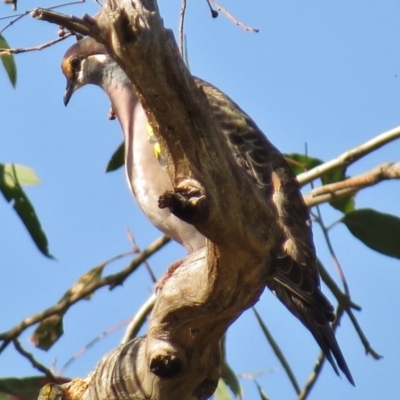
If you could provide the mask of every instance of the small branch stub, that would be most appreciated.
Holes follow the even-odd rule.
[[[183,370],[187,365],[186,356],[182,350],[168,342],[163,340],[153,340],[147,350],[150,359],[149,364],[150,371],[161,378],[171,378]]]
[[[207,221],[209,214],[209,209],[207,199],[205,195],[204,189],[198,182],[193,179],[186,179],[179,183],[179,185],[175,188],[174,192],[165,192],[163,196],[160,197],[159,202],[159,208],[169,208],[171,212],[179,218],[186,222],[193,224],[200,221]]]

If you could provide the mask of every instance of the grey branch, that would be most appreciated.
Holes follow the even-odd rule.
[[[311,207],[325,202],[329,202],[341,199],[355,193],[361,189],[375,185],[385,180],[396,179],[400,179],[400,162],[392,163],[387,162],[379,165],[364,173],[348,179],[313,189],[310,193],[304,196],[305,201],[308,207]]]
[[[121,341],[121,344],[126,344],[131,340],[136,337],[140,329],[143,325],[146,319],[149,315],[153,308],[156,300],[156,295],[152,294],[140,308],[132,319],[132,320],[129,324]]]
[[[298,180],[302,186],[338,167],[345,167],[385,145],[399,138],[400,138],[400,126],[399,126],[391,130],[385,132],[379,135],[363,144],[344,153],[335,159],[325,163],[299,175],[298,176]]]
[[[158,295],[150,320],[148,334],[124,345],[107,355],[86,379],[78,379],[60,387],[67,399],[95,400],[100,398],[171,399],[190,400],[205,399],[211,396],[217,385],[221,368],[220,341],[227,328],[247,309],[256,303],[264,288],[269,264],[268,258],[276,244],[278,233],[275,211],[246,174],[236,163],[222,135],[214,135],[218,128],[213,118],[204,92],[197,86],[182,60],[172,32],[165,29],[155,0],[107,0],[96,19],[85,16],[82,20],[39,9],[33,16],[59,24],[74,32],[88,34],[105,45],[109,53],[123,69],[135,87],[157,138],[165,153],[169,172],[176,193],[166,197],[164,201],[184,202],[192,210],[185,221],[192,223],[207,239],[207,247],[190,255],[168,277]],[[42,389],[42,399],[46,392],[46,387]]]
[[[118,285],[121,285],[127,277],[131,275],[146,259],[159,250],[171,240],[165,236],[161,236],[143,251],[125,268],[121,271],[115,274],[106,276],[83,288],[83,289],[64,299],[55,305],[47,309],[25,319],[8,331],[0,333],[0,339],[3,343],[0,348],[0,352],[4,350],[11,341],[16,338],[29,327],[43,321],[46,318],[53,315],[64,313],[74,304],[86,298],[100,288],[108,285],[111,289]]]
[[[0,57],[4,55],[18,54],[21,53],[35,51],[39,51],[49,47],[59,42],[64,40],[70,36],[71,36],[71,33],[67,33],[65,36],[49,41],[43,44],[32,47],[22,48],[14,48],[8,49],[4,48],[0,48]]]

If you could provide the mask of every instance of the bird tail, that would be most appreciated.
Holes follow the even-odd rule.
[[[355,386],[353,378],[336,339],[329,320],[326,316],[330,314],[327,309],[327,305],[332,307],[327,299],[322,293],[319,288],[315,288],[313,296],[319,299],[312,301],[313,305],[306,303],[303,299],[296,295],[277,279],[267,285],[275,294],[278,298],[303,324],[311,333],[323,352],[326,358],[332,366],[336,374],[340,376],[338,368],[343,372],[351,384]],[[319,303],[323,307],[315,307],[315,303]]]

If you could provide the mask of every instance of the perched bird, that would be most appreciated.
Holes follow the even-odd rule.
[[[125,145],[125,168],[128,184],[139,206],[152,223],[167,235],[184,246],[188,252],[193,252],[204,246],[204,239],[193,226],[185,223],[172,214],[168,209],[160,209],[158,205],[158,198],[168,190],[172,190],[172,184],[165,169],[158,160],[154,145],[154,138],[149,131],[148,121],[142,106],[133,90],[130,82],[123,71],[105,52],[105,48],[91,38],[86,38],[79,41],[68,50],[62,61],[62,70],[67,78],[67,87],[64,97],[64,102],[66,106],[72,95],[78,88],[90,83],[102,87],[108,95],[112,103],[113,110],[117,116],[123,132]]]
[[[210,107],[219,126],[238,165],[246,171],[254,182],[272,199],[277,209],[278,223],[282,233],[281,245],[274,262],[271,275],[266,284],[289,310],[309,329],[337,374],[339,366],[350,382],[355,384],[334,335],[330,324],[335,318],[333,307],[320,290],[320,281],[312,235],[310,215],[302,197],[296,177],[283,156],[268,140],[250,117],[241,108],[222,92],[210,84],[198,78],[194,78],[196,83],[206,94]],[[155,226],[185,247],[189,253],[204,247],[205,243],[204,237],[191,225],[187,224],[170,213],[169,209],[159,209],[158,204],[159,196],[174,188],[164,167],[160,164],[153,142],[148,133],[146,116],[138,98],[126,74],[108,54],[104,46],[88,37],[77,42],[68,49],[62,60],[61,68],[68,81],[64,99],[66,106],[75,90],[87,84],[94,84],[103,88],[111,100],[113,108],[121,125],[125,142],[125,165],[128,182],[132,192],[141,209]]]

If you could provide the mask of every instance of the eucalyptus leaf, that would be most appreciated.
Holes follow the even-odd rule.
[[[315,167],[319,165],[323,164],[323,161],[317,158],[314,158],[304,154],[292,153],[284,154],[286,160],[296,175],[298,175]]]
[[[123,166],[125,162],[124,157],[125,150],[125,146],[123,142],[115,151],[112,155],[108,163],[106,168],[106,172],[111,172],[116,170]]]
[[[16,187],[16,185],[32,185],[39,184],[40,180],[33,169],[29,167],[23,165],[11,163],[7,163],[5,164],[1,164],[2,168],[2,176],[0,176],[0,181],[10,187]]]
[[[49,253],[47,237],[43,229],[32,204],[22,188],[19,179],[33,183],[38,181],[38,179],[31,168],[16,165],[14,164],[0,164],[0,190],[7,202],[11,203],[19,218],[25,226],[38,249],[46,256],[50,258],[54,257]]]
[[[17,76],[16,64],[14,58],[15,57],[11,54],[4,54],[0,56],[0,57],[7,74],[12,85],[14,87],[16,86]],[[5,49],[9,49],[10,47],[4,37],[0,34],[0,48]]]
[[[384,213],[382,213],[372,209],[359,209],[345,215],[341,220],[353,235],[361,241],[367,246],[376,251],[394,258],[400,258],[400,218],[396,216]]]

